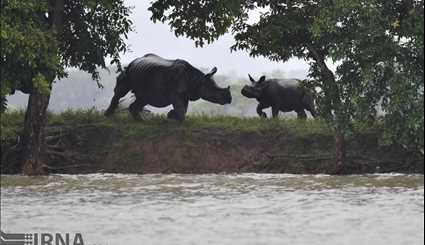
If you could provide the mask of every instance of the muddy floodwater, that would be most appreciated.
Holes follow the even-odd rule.
[[[331,176],[251,174],[225,175],[135,175],[96,174],[92,175],[56,175],[45,177],[1,176],[1,230],[7,233],[81,233],[85,244],[143,245],[148,244],[227,244],[232,245],[263,244],[297,244],[358,245],[362,244],[387,245],[412,245],[424,243],[424,179],[422,175],[403,175]]]

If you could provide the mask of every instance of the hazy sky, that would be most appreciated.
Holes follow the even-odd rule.
[[[172,59],[179,58],[184,59],[190,62],[195,66],[209,68],[216,66],[220,73],[236,72],[239,76],[245,76],[248,72],[254,75],[259,75],[263,73],[269,73],[275,70],[281,70],[289,77],[299,78],[307,73],[308,67],[304,61],[293,59],[287,62],[272,62],[263,58],[253,58],[249,57],[248,53],[240,51],[236,52],[230,52],[230,47],[233,43],[233,37],[229,34],[222,37],[212,44],[204,46],[203,48],[196,48],[192,40],[182,37],[177,38],[171,30],[169,26],[160,22],[154,23],[150,20],[151,13],[147,9],[151,0],[127,0],[126,5],[134,7],[131,17],[134,24],[135,31],[130,33],[128,43],[130,46],[131,51],[122,56],[123,63],[127,63],[136,58],[142,56],[147,53],[155,53],[166,58]]]

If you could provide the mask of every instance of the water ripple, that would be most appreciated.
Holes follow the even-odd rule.
[[[212,175],[150,175],[94,174],[90,175],[54,175],[47,177],[1,176],[1,229],[11,232],[82,232],[87,244],[277,244],[386,244],[424,244],[424,179],[422,175],[402,175],[398,174],[345,176],[268,174]]]

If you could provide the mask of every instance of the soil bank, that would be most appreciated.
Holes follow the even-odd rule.
[[[343,174],[385,173],[392,172],[424,174],[424,160],[422,155],[411,152],[397,145],[383,143],[379,129],[355,134],[347,139],[347,162],[342,169],[336,169],[334,155],[334,136],[322,123],[309,121],[224,118],[210,118],[202,117],[190,118],[184,123],[171,122],[164,118],[156,117],[139,122],[121,118],[105,119],[96,114],[78,119],[57,118],[49,120],[46,139],[48,146],[44,159],[45,165],[49,173],[76,174],[97,173],[101,172],[114,173],[136,173],[140,174],[163,173],[185,173],[190,174],[254,172],[261,173],[328,174],[338,173]],[[17,153],[13,150],[17,140],[2,141],[2,152],[1,173],[6,174],[19,173],[20,167],[17,163]],[[16,125],[16,132],[19,132],[19,125]]]

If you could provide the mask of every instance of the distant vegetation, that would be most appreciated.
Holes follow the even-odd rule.
[[[73,70],[70,71],[68,77],[54,83],[50,102],[48,110],[52,112],[58,113],[70,110],[85,110],[89,109],[104,110],[108,106],[113,95],[113,90],[117,76],[116,67],[110,67],[109,71],[105,70],[100,70],[100,82],[105,88],[98,88],[96,81],[92,81],[91,75],[83,71]],[[243,117],[257,117],[255,109],[257,104],[256,100],[246,98],[242,96],[240,92],[243,85],[249,83],[247,76],[243,77],[230,73],[220,75],[216,75],[215,79],[220,86],[231,86],[233,99],[232,104],[224,106],[216,105],[202,100],[190,103],[189,108],[189,114],[198,114]],[[20,109],[26,108],[28,97],[20,92],[16,95],[8,97],[9,105],[9,110]],[[277,70],[270,73],[264,74],[269,77],[280,78],[286,78],[286,73]],[[130,93],[122,103],[122,109],[126,108],[134,99]],[[152,107],[146,108],[156,113],[161,113],[168,112],[172,107],[163,109]],[[302,79],[306,77],[301,71],[293,71],[288,73]],[[293,116],[296,114],[290,113],[286,113],[280,116]]]

